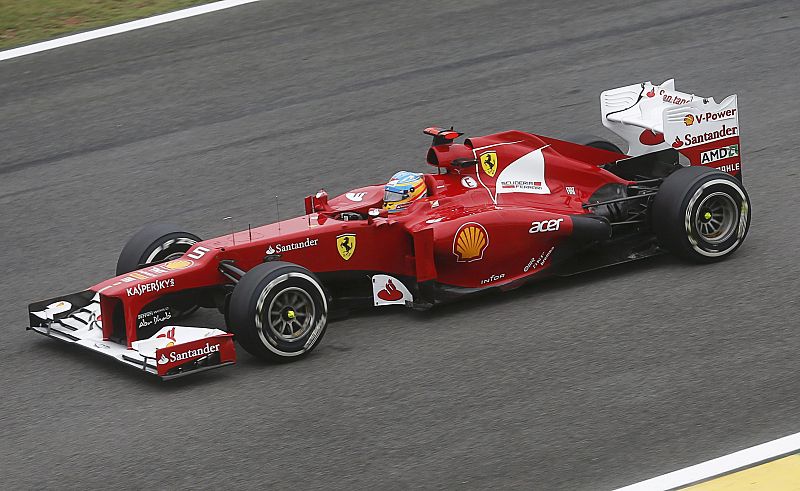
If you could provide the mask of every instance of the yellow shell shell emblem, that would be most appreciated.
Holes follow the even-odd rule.
[[[165,268],[171,270],[178,270],[187,268],[193,265],[193,261],[184,259],[176,259],[178,260],[173,260],[163,264]]]
[[[460,227],[454,238],[453,247],[453,252],[457,258],[457,262],[470,262],[482,259],[484,252],[488,246],[488,234],[483,226],[475,222],[468,222]]]
[[[684,118],[683,123],[684,121],[685,126],[691,126],[694,122],[694,116],[691,114],[687,114]]]
[[[490,151],[480,155],[479,159],[480,161],[481,167],[486,174],[490,177],[494,177],[495,173],[496,173],[498,161],[496,151]]]
[[[356,247],[356,234],[343,234],[336,237],[336,241],[337,249],[341,257],[346,261],[350,259],[353,255],[355,251]]]

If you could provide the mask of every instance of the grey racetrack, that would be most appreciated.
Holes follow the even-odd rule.
[[[797,231],[800,7],[795,1],[534,2],[530,1],[266,1],[0,63],[0,260],[3,296],[0,311],[0,487],[7,489],[211,489],[354,489],[423,488],[612,489],[800,431],[798,302],[800,236]],[[206,238],[302,212],[302,197],[324,187],[332,196],[359,185],[386,181],[397,169],[425,170],[426,125],[449,125],[473,135],[517,128],[563,138],[580,132],[607,135],[599,120],[600,91],[649,79],[658,84],[674,76],[679,90],[717,97],[739,93],[744,179],[755,209],[749,237],[730,261],[699,267],[668,257],[529,286],[511,293],[472,299],[424,313],[393,309],[361,313],[332,323],[318,350],[300,363],[267,366],[240,350],[238,365],[167,384],[24,330],[28,302],[80,290],[113,274],[117,255],[129,235],[148,221],[170,219]],[[194,315],[189,325],[222,327],[222,318],[213,312]]]

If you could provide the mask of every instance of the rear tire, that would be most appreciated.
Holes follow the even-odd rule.
[[[586,146],[614,152],[621,154],[625,153],[615,144],[609,141],[593,135],[579,135],[572,138],[570,141]]]
[[[740,181],[729,174],[707,167],[693,166],[679,169],[667,177],[660,187],[653,203],[651,217],[653,229],[660,244],[672,253],[689,260],[705,263],[722,260],[732,254],[742,243],[749,229],[751,209],[749,198]]]
[[[234,333],[239,344],[249,353],[259,358],[270,361],[292,361],[303,357],[312,351],[321,340],[327,327],[328,305],[325,293],[318,279],[309,271],[292,263],[273,261],[256,266],[246,273],[236,285],[230,299],[228,314],[229,330]]]

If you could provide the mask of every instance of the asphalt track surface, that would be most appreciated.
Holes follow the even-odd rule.
[[[637,481],[795,432],[800,428],[797,311],[800,270],[797,207],[798,59],[800,8],[795,1],[605,2],[452,1],[391,3],[353,0],[330,2],[267,1],[0,63],[0,252],[3,300],[0,309],[0,474],[5,488],[444,488],[607,489]],[[698,268],[667,257],[463,302],[422,314],[401,309],[363,313],[332,324],[320,347],[302,363],[268,366],[241,352],[238,366],[170,383],[159,383],[132,370],[25,331],[27,302],[82,289],[110,275],[125,239],[147,221],[172,218],[207,238],[229,231],[228,215],[239,229],[276,219],[275,194],[283,217],[302,212],[302,197],[323,187],[333,195],[364,183],[383,182],[398,169],[421,170],[429,139],[419,133],[425,125],[453,125],[471,135],[518,128],[563,137],[576,133],[605,133],[599,122],[599,91],[648,79],[657,83],[674,76],[679,89],[717,97],[739,93],[745,181],[755,208],[750,236],[730,261]],[[195,315],[189,324],[223,326],[219,315]]]

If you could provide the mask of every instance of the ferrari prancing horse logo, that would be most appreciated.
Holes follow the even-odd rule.
[[[353,255],[355,251],[356,247],[356,234],[343,234],[336,237],[336,241],[337,249],[341,257],[346,261],[350,259]]]
[[[496,151],[490,151],[480,155],[480,160],[481,166],[485,173],[490,177],[494,177],[497,169],[497,165],[498,161]]]

